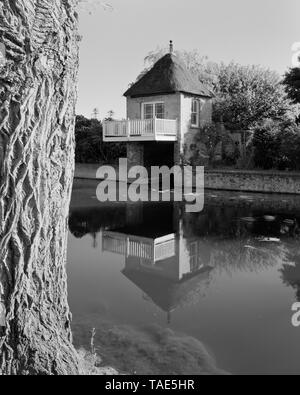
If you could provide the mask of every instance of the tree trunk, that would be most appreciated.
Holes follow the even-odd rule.
[[[0,0],[0,42],[7,58],[0,66],[0,284],[0,375],[78,374],[77,355],[72,345],[69,308],[67,298],[66,258],[67,236],[67,221],[73,174],[74,148],[74,130],[78,52],[77,15],[75,11],[76,0]]]

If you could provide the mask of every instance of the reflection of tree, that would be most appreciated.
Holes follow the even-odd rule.
[[[220,236],[227,239],[238,238],[244,239],[257,236],[280,237],[284,236],[293,237],[299,236],[300,232],[299,225],[300,221],[298,217],[294,217],[281,215],[275,215],[274,220],[270,221],[265,220],[265,212],[250,209],[246,206],[242,207],[235,207],[207,205],[203,212],[196,214],[186,214],[183,218],[184,237],[199,236],[201,237],[206,236],[215,237]]]
[[[208,205],[203,213],[184,216],[183,221],[184,234],[187,239],[198,236],[198,250],[204,264],[232,273],[236,271],[253,271],[257,272],[266,268],[282,264],[282,262],[288,262],[288,256],[290,248],[285,241],[289,238],[297,238],[299,229],[297,217],[287,219],[284,215],[265,216],[263,212],[256,210],[251,211],[246,207],[239,207],[239,208]],[[278,238],[278,242],[267,241],[269,237]]]
[[[297,301],[300,301],[300,255],[295,255],[297,256],[290,256],[290,264],[284,264],[282,268],[280,270],[284,284],[293,287],[296,291],[296,295]]]
[[[257,210],[251,211],[246,207],[231,207],[207,205],[204,212],[196,214],[188,214],[175,207],[174,210],[178,210],[177,216],[178,220],[177,227],[174,232],[179,231],[180,222],[183,226],[183,236],[190,254],[191,266],[196,271],[200,264],[225,270],[231,273],[237,271],[259,271],[272,266],[278,265],[287,260],[288,249],[284,242],[267,242],[259,241],[259,237],[277,237],[281,239],[288,238],[296,238],[298,234],[298,218],[287,219],[284,215],[275,215],[271,221],[264,219],[264,213]],[[151,234],[163,235],[164,226],[166,228],[165,232],[170,233],[170,223],[173,217],[164,205],[151,206],[143,207],[142,226],[138,215],[137,225],[126,226],[126,211],[124,207],[112,206],[104,209],[100,208],[77,210],[71,212],[69,223],[70,229],[74,236],[80,238],[87,234],[94,234],[103,229],[119,229],[125,233],[141,235],[146,232],[149,238]]]
[[[297,237],[298,218],[287,218],[282,215],[268,215],[258,210],[251,210],[247,207],[217,207],[209,204],[202,213],[194,214],[187,214],[175,206],[176,213],[172,212],[173,206],[158,205],[142,206],[130,206],[130,210],[115,205],[105,209],[100,208],[84,210],[74,210],[70,217],[70,230],[78,238],[88,233],[95,234],[101,229],[114,229],[118,234],[135,235],[135,241],[139,237],[155,238],[174,232],[178,243],[177,256],[172,257],[173,262],[165,261],[156,262],[155,267],[161,273],[169,274],[170,268],[183,268],[184,274],[180,281],[163,279],[146,269],[142,270],[139,261],[128,264],[130,257],[127,257],[127,262],[124,274],[144,292],[155,303],[170,314],[176,307],[189,305],[200,299],[209,287],[214,275],[219,272],[225,272],[230,275],[240,271],[258,273],[271,267],[278,266],[290,261],[289,256],[291,245],[287,241]],[[186,256],[180,254],[179,249],[184,245]],[[133,214],[139,214],[127,216],[129,212]],[[128,217],[132,218],[129,225]],[[267,237],[274,237],[273,241]],[[292,269],[288,267],[289,271],[290,274]]]
[[[197,244],[197,257],[190,253],[191,267],[194,261],[202,265],[216,269],[220,271],[224,271],[231,275],[236,272],[240,271],[249,272],[259,272],[273,266],[279,265],[285,260],[288,253],[288,249],[285,245],[280,243],[264,242],[251,238],[245,239],[223,239],[219,237],[203,237],[191,242],[187,241],[187,246],[190,251],[195,249],[194,245]]]
[[[69,227],[72,234],[77,238],[81,238],[90,233],[93,236],[101,230],[107,227],[119,227],[124,226],[126,219],[126,213],[124,207],[118,207],[109,207],[101,208],[83,209],[71,210],[69,221]]]
[[[232,237],[236,236],[237,229],[236,225],[233,221],[233,219],[239,217],[241,214],[241,212],[233,208],[207,206],[204,212],[196,214],[188,214],[184,215],[183,220],[184,236],[188,238],[198,236],[202,237],[207,235],[214,236],[221,235],[224,237]]]
[[[235,240],[227,241],[217,240],[212,242],[207,241],[205,248],[209,248],[210,252],[209,263],[210,266],[217,268],[221,271],[225,271],[232,275],[234,273],[239,271],[248,272],[259,272],[273,266],[280,265],[286,258],[288,251],[283,245],[275,243],[261,243],[257,241],[249,240],[250,244],[249,245],[245,244],[246,240]]]

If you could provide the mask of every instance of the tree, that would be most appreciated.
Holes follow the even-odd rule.
[[[96,119],[88,119],[83,116],[76,116],[76,122],[75,133],[76,145],[75,158],[77,163],[106,163],[113,164],[121,157],[126,156],[126,144],[122,143],[107,143],[103,142],[103,127],[101,122]],[[112,118],[108,118],[107,120],[112,120]]]
[[[104,120],[108,121],[112,121],[114,120],[115,112],[112,110],[110,110],[107,115],[108,115],[106,119]]]
[[[75,11],[76,0],[30,0],[0,0],[0,41],[6,48],[6,60],[0,69],[0,123],[1,127],[0,142],[0,224],[0,306],[2,311],[0,341],[0,375],[28,375],[75,374],[79,372],[77,354],[72,344],[65,269],[67,234],[67,221],[73,174],[74,142],[74,116],[78,59],[77,15]]]
[[[291,69],[285,74],[283,82],[284,85],[289,98],[296,104],[300,104],[300,69],[298,66],[297,68],[293,68]]]
[[[287,125],[286,127],[282,127],[277,137],[280,143],[279,148],[277,155],[277,168],[282,169],[300,170],[300,127],[296,125]]]
[[[100,116],[98,108],[94,108],[92,114],[92,119],[99,120],[100,118]]]
[[[276,160],[278,157],[278,153],[280,144],[277,137],[280,132],[280,124],[271,120],[267,120],[255,128],[252,143],[254,150],[254,163],[256,167],[264,169],[276,169]]]
[[[211,124],[213,125],[206,125],[202,127],[200,132],[197,134],[197,138],[195,139],[199,141],[199,142],[203,142],[206,148],[209,158],[209,164],[213,166],[216,161],[217,148],[221,146],[220,145],[225,137],[225,133],[224,132],[220,126],[215,124]]]
[[[83,116],[76,116],[75,136],[76,146],[75,155],[75,159],[77,163],[100,163],[101,159],[105,161],[106,159],[105,153],[102,152],[103,140],[102,138],[103,134],[101,122],[96,119],[88,119]]]
[[[214,90],[217,85],[218,81],[218,64],[209,60],[206,56],[201,56],[197,50],[189,51],[177,51],[173,52],[177,57],[181,59],[190,70],[199,75],[199,79],[203,82],[210,88]],[[140,74],[137,79],[138,80],[142,78],[152,67],[159,59],[169,52],[169,48],[161,48],[159,47],[155,50],[148,53],[144,60],[145,64],[145,68]]]
[[[296,113],[296,109],[287,98],[280,76],[275,72],[256,65],[250,66],[245,66],[232,62],[228,64],[212,62],[206,57],[201,55],[196,51],[175,51],[176,56],[182,59],[186,66],[199,76],[199,79],[205,84],[215,93],[214,106],[214,119],[218,121],[222,119],[229,130],[245,130],[253,128],[258,123],[268,118],[274,118],[283,120],[288,119],[295,119]],[[165,54],[168,50],[159,48],[154,51],[149,53],[145,60],[146,69],[140,74],[140,79],[158,59]]]
[[[220,64],[218,70],[218,83],[215,89],[216,98],[215,105],[215,112],[214,116],[218,119],[222,118],[227,126],[230,130],[250,130],[265,119],[274,119],[282,121],[289,119],[295,119],[296,110],[288,99],[281,83],[281,78],[276,72],[265,69],[259,66],[243,66],[232,62],[228,65]]]
[[[271,120],[266,120],[255,128],[252,142],[254,157],[254,163],[257,167],[265,169],[294,170],[300,170],[300,128],[293,122],[282,122]]]

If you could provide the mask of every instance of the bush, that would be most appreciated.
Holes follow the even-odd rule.
[[[253,138],[254,158],[254,166],[263,169],[271,169],[276,168],[276,163],[278,158],[279,144],[277,137],[280,131],[278,123],[272,121],[272,120],[268,120],[259,125],[255,129]]]
[[[281,170],[285,169],[294,170],[300,170],[300,126],[289,126],[280,132],[279,137],[280,145],[278,159],[277,167]]]
[[[222,161],[225,166],[236,166],[241,156],[240,148],[239,147],[234,141],[231,136],[229,132],[228,132],[226,133],[225,133],[223,138],[222,141]]]
[[[220,125],[221,124],[212,123],[214,124],[208,124],[203,126],[199,132],[196,137],[196,144],[202,143],[205,146],[209,162],[209,165],[213,166],[219,161],[223,158],[218,158],[218,151],[220,151],[221,144],[224,137],[224,131]]]
[[[253,145],[254,159],[255,167],[266,169],[289,170],[300,170],[300,128],[294,123],[283,123],[271,120],[267,120],[255,128],[252,144]]]
[[[103,143],[103,129],[102,124],[100,121],[93,119],[92,120],[88,119],[83,116],[77,116],[76,119],[75,136],[76,142],[75,159],[77,163],[114,163],[121,157],[126,157],[126,144],[118,143]]]

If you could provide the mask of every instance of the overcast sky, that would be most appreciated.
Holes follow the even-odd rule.
[[[291,45],[300,40],[299,18],[300,12],[300,0],[146,0],[103,0],[115,9],[111,12],[102,7],[90,8],[92,12],[80,11],[80,32],[83,37],[81,44],[78,105],[76,113],[90,116],[94,107],[98,107],[102,118],[106,116],[109,110],[114,110],[117,117],[125,117],[125,100],[122,96],[129,84],[134,81],[144,66],[144,58],[148,52],[159,46],[167,46],[170,39],[174,41],[175,49],[193,50],[198,49],[201,54],[208,56],[211,60],[228,62],[234,60],[243,64],[260,64],[276,70],[282,74],[291,64]]]

